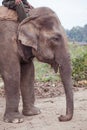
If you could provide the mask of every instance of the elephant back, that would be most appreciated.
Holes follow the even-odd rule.
[[[6,8],[8,7],[0,6],[0,20],[5,20],[18,21],[18,17],[16,11]]]

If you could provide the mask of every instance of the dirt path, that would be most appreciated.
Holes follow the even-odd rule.
[[[24,117],[25,120],[24,123],[18,124],[14,124],[4,123],[2,119],[3,117],[5,103],[5,99],[4,98],[0,98],[0,130],[87,130],[87,89],[81,89],[77,92],[75,92],[75,97],[74,95],[75,101],[75,107],[74,116],[72,120],[68,122],[59,122],[58,119],[59,114],[64,113],[65,113],[65,97],[64,95],[60,96],[57,98],[38,99],[37,98],[36,104],[41,110],[42,113],[40,115],[31,117]],[[22,106],[20,102],[20,112],[21,110]]]

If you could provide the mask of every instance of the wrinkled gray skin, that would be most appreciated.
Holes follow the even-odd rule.
[[[12,21],[1,21],[0,19],[0,72],[2,76],[5,85],[6,101],[6,107],[4,117],[4,121],[9,122],[14,122],[18,123],[23,121],[23,119],[21,115],[18,110],[19,100],[19,92],[21,89],[21,93],[23,102],[23,114],[27,116],[32,115],[38,114],[40,113],[39,109],[34,106],[34,100],[35,102],[34,93],[34,68],[33,64],[32,59],[28,60],[30,56],[29,47],[32,47],[32,50],[33,54],[39,61],[50,64],[54,69],[56,73],[57,72],[59,67],[59,70],[64,87],[66,96],[66,115],[61,115],[59,118],[60,121],[67,121],[71,119],[72,119],[73,113],[73,95],[72,88],[71,69],[70,58],[67,47],[67,41],[66,36],[59,20],[55,13],[50,9],[48,8],[43,7],[41,8],[34,9],[30,11],[30,17],[25,19],[20,25],[16,22]],[[20,43],[18,41],[19,39]]]

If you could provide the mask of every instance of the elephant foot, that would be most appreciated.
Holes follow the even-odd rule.
[[[4,116],[4,121],[7,123],[22,123],[24,120],[22,115],[18,112],[12,112],[10,113],[6,113]]]
[[[40,114],[41,113],[40,109],[34,106],[29,109],[24,109],[22,113],[23,113],[23,115],[27,116],[31,116]]]
[[[63,116],[65,115],[61,115],[59,118],[59,121],[63,122],[64,120],[64,122],[67,121],[71,120],[72,119],[72,115],[70,114],[67,115]]]

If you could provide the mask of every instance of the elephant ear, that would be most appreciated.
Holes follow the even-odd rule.
[[[30,16],[23,20],[20,24],[18,28],[18,40],[20,40],[22,44],[28,46],[33,47],[36,51],[37,49],[37,45],[38,41],[37,40],[37,35],[39,38],[40,34],[40,30],[46,28],[44,29],[48,29],[48,30],[52,28],[53,25],[52,18],[55,14],[52,10],[46,7],[43,7],[39,8],[33,9],[29,12]]]
[[[36,51],[37,49],[37,36],[35,32],[36,32],[36,31],[33,25],[31,24],[30,19],[26,19],[19,25],[18,32],[18,40],[22,42],[20,43],[23,44],[23,45],[33,47]]]

